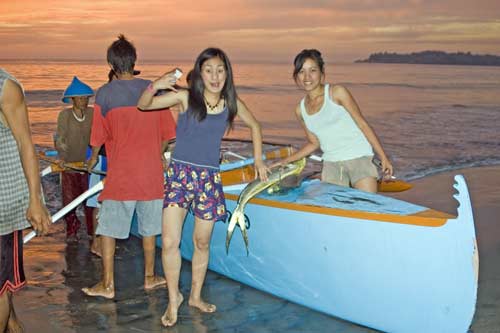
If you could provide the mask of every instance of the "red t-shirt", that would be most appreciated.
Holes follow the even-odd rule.
[[[162,142],[167,141],[175,137],[175,123],[169,110],[152,111],[144,112],[137,109],[137,102],[142,93],[150,82],[138,78],[131,80],[114,80],[97,90],[90,144],[95,147],[105,144],[107,159],[107,175],[104,188],[100,195],[98,200],[115,200],[119,201],[134,200],[142,201],[159,199],[163,198],[163,186],[164,180],[161,153]]]

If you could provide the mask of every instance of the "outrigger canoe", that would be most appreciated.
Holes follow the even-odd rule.
[[[312,180],[305,181],[299,186],[288,191],[269,194],[264,192],[251,199],[245,209],[250,246],[248,256],[241,235],[233,235],[230,252],[226,254],[226,223],[215,223],[208,268],[232,279],[293,302],[361,325],[387,332],[417,333],[426,332],[467,332],[474,315],[477,296],[479,261],[471,203],[465,179],[459,175],[455,177],[456,199],[459,205],[455,216],[377,194],[373,194]],[[239,196],[253,172],[248,167],[253,161],[249,159],[224,165],[222,179],[224,184],[228,211],[234,210]],[[188,212],[181,243],[181,256],[190,261],[193,253],[192,235],[194,223],[193,214]],[[285,148],[265,154],[266,158],[284,157],[291,152]],[[54,222],[69,208],[70,204],[52,217]],[[101,182],[87,192],[94,193],[103,187]],[[131,232],[138,235],[135,220]],[[25,243],[33,236],[31,232]]]
[[[474,315],[477,295],[479,263],[472,209],[466,182],[462,176],[456,176],[454,186],[457,192],[454,196],[459,204],[456,216],[381,195],[369,193],[312,180],[305,181],[298,187],[278,195],[262,193],[250,200],[245,210],[250,243],[248,256],[240,233],[235,232],[227,255],[225,246],[227,223],[216,223],[211,244],[209,269],[235,280],[292,302],[365,326],[387,332],[417,333],[428,332],[467,332]],[[190,261],[193,253],[192,235],[194,223],[194,216],[188,212],[181,243],[181,256]],[[224,188],[229,212],[234,210],[238,196],[248,180],[241,179],[241,185],[231,185]]]

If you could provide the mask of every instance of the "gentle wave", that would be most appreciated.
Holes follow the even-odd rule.
[[[496,165],[500,165],[500,158],[496,157],[491,157],[473,161],[468,160],[462,161],[454,161],[449,164],[441,165],[433,165],[426,168],[413,170],[409,172],[400,174],[400,178],[402,178],[409,181],[440,173],[469,168],[478,167],[491,166]]]
[[[413,84],[400,83],[378,82],[337,82],[340,84],[350,87],[357,87],[388,88],[407,88],[421,90],[460,90],[458,91],[467,90],[496,89],[498,86],[498,84],[490,83],[477,83],[473,84],[467,83],[462,84],[452,83],[426,84],[419,85]]]

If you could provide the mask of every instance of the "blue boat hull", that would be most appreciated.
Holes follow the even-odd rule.
[[[386,215],[382,214],[379,220],[353,216],[339,216],[307,209],[301,210],[280,207],[275,204],[250,203],[244,210],[249,220],[250,255],[246,255],[243,239],[237,230],[234,234],[228,255],[225,246],[227,223],[217,222],[213,234],[209,264],[209,269],[235,280],[282,298],[331,315],[369,327],[388,332],[408,332],[412,333],[433,332],[466,332],[471,324],[475,309],[477,290],[478,256],[471,208],[466,185],[462,177],[458,177],[456,187],[459,193],[455,196],[460,204],[457,217],[448,219],[440,226],[419,225],[405,221],[408,217],[395,215],[386,222]],[[190,212],[186,218],[181,245],[182,256],[189,261],[192,257],[193,251],[192,234],[195,219]],[[229,211],[234,210],[237,201],[229,199],[226,204]]]

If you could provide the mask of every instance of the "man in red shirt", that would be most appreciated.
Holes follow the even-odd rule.
[[[145,281],[144,286],[146,290],[165,284],[165,279],[154,274],[155,248],[155,236],[161,234],[163,199],[163,169],[161,156],[169,140],[175,137],[175,126],[170,110],[155,112],[141,112],[136,107],[139,97],[151,82],[133,76],[136,57],[135,47],[121,34],[116,41],[112,43],[107,52],[107,60],[115,73],[116,79],[104,85],[97,91],[94,107],[94,115],[91,133],[92,155],[87,164],[90,170],[96,163],[100,147],[105,143],[108,167],[105,187],[98,199],[102,201],[96,234],[101,235],[102,242],[103,280],[91,288],[82,288],[83,292],[90,296],[100,296],[110,299],[115,296],[114,281],[114,263],[115,239],[128,239],[134,210],[137,214],[139,232],[143,237],[143,243],[145,263]]]

